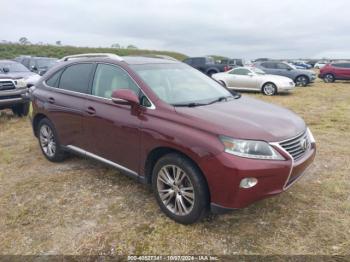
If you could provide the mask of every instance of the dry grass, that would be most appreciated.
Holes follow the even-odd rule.
[[[319,81],[311,87],[299,88],[293,94],[267,98],[257,94],[248,94],[268,101],[285,106],[301,115],[312,129],[318,143],[318,153],[315,163],[306,176],[287,192],[276,197],[259,202],[245,209],[219,216],[212,215],[203,222],[190,226],[179,225],[164,216],[159,209],[149,189],[105,166],[79,158],[73,158],[61,164],[53,164],[44,159],[34,137],[28,120],[16,118],[8,112],[1,112],[0,120],[0,254],[202,254],[349,254],[350,242],[350,83],[323,84]]]

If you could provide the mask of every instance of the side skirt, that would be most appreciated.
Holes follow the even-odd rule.
[[[87,157],[98,161],[113,167],[117,169],[122,173],[132,178],[137,180],[137,181],[142,183],[145,184],[147,183],[145,177],[140,175],[137,173],[123,166],[104,158],[84,150],[78,147],[71,145],[67,145],[69,146],[64,146],[64,149],[71,152],[76,153],[84,157]]]

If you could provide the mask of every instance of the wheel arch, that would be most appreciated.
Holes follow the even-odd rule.
[[[297,80],[297,79],[302,76],[306,77],[308,81],[309,84],[310,80],[310,77],[308,75],[304,74],[298,74],[294,79],[295,84]]]
[[[163,146],[152,149],[147,156],[144,166],[144,169],[145,183],[150,184],[151,184],[152,176],[152,172],[155,165],[160,158],[166,155],[171,153],[175,153],[178,154],[187,159],[196,167],[201,174],[206,184],[210,199],[210,187],[209,187],[207,179],[200,167],[192,157],[185,153],[177,149],[170,147],[164,146]]]
[[[271,81],[265,81],[264,83],[263,81],[260,87],[260,89],[263,93],[263,90],[264,86],[268,84],[273,84],[276,88],[278,92],[278,85],[275,83]]]
[[[37,138],[38,136],[38,126],[41,120],[45,118],[48,118],[45,114],[39,113],[35,115],[32,121],[32,125],[34,134]]]

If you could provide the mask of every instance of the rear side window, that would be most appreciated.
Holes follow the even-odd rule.
[[[118,89],[129,89],[133,90],[138,96],[140,91],[138,87],[126,72],[122,69],[116,66],[104,64],[99,64],[96,69],[93,84],[92,91],[92,95],[93,95],[105,98],[111,98],[112,92]]]
[[[59,71],[55,73],[49,78],[48,79],[47,81],[46,79],[46,84],[51,87],[57,87],[59,78],[62,72],[62,70],[59,70]]]
[[[62,74],[59,84],[59,88],[71,91],[82,93],[88,93],[90,79],[93,67],[93,64],[89,64],[85,63],[83,64],[77,64],[70,66],[67,68],[65,70]]]
[[[350,68],[350,63],[337,63],[333,64],[334,67],[343,68]]]
[[[266,68],[268,68],[272,69],[276,68],[276,64],[274,63],[262,63],[261,65]]]
[[[236,69],[230,72],[230,74],[239,75],[249,75],[247,74],[251,73],[248,69],[242,68],[238,68],[240,69]]]

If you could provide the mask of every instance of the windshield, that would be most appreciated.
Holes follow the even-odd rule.
[[[215,81],[193,68],[184,64],[177,63],[175,64],[154,64],[130,65],[156,94],[160,99],[167,103],[172,105],[194,103],[209,103],[214,100],[219,98],[233,96],[230,92]]]
[[[7,68],[9,69],[9,72],[30,72],[26,67],[21,64],[17,63],[0,63],[0,70],[2,74],[4,70],[2,69]]]
[[[252,69],[250,70],[259,75],[265,75],[266,73],[262,70],[258,68],[253,67],[249,69]]]
[[[55,64],[57,60],[55,59],[38,59],[37,62],[38,67],[51,67]]]

